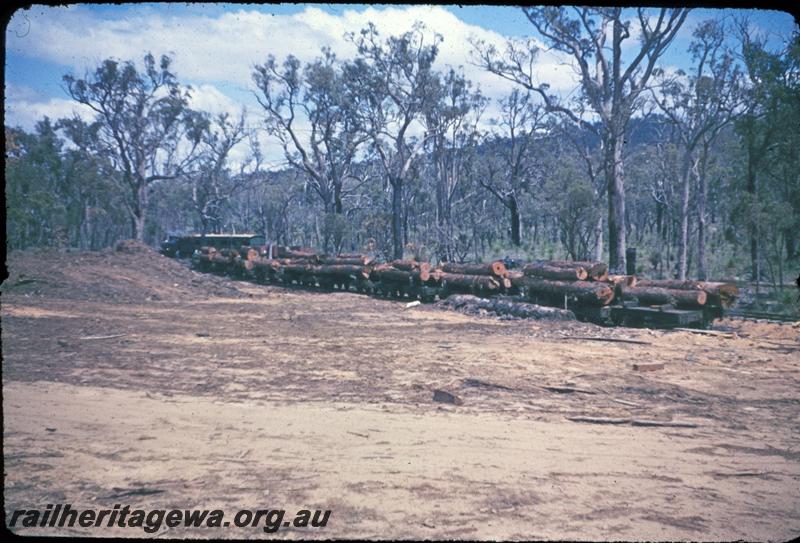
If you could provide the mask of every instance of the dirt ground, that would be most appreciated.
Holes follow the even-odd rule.
[[[726,320],[716,324],[719,335],[604,327],[572,322],[523,321],[464,315],[427,305],[406,309],[404,303],[348,293],[325,293],[250,284],[195,272],[132,243],[125,250],[100,253],[25,252],[8,255],[9,277],[2,290],[5,513],[63,502],[75,508],[110,508],[118,502],[145,509],[224,509],[229,516],[239,509],[331,509],[325,529],[285,528],[270,537],[289,538],[660,540],[719,540],[782,541],[800,533],[800,326]],[[261,528],[185,528],[161,528],[166,537],[265,537]],[[18,533],[149,537],[135,528],[17,529]],[[575,416],[689,423],[695,428],[575,422]],[[444,389],[463,399],[462,406],[433,402],[433,389]],[[640,372],[633,364],[663,363],[665,368]]]

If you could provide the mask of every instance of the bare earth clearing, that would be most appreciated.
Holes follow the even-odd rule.
[[[284,529],[270,537],[307,538],[686,540],[785,540],[800,534],[800,327],[723,321],[716,328],[733,332],[733,337],[602,327],[587,324],[472,317],[427,306],[405,309],[403,303],[346,293],[323,293],[248,284],[196,273],[171,260],[131,246],[127,252],[89,253],[30,252],[10,254],[2,298],[5,511],[70,502],[74,508],[111,508],[116,502],[144,508],[244,509],[332,509],[326,529]],[[260,528],[172,528],[168,537],[265,537]],[[578,416],[693,422],[696,428],[593,424],[566,420]],[[20,532],[148,537],[136,528],[41,529]],[[435,388],[444,388],[464,399],[460,407],[432,401]],[[644,372],[631,369],[634,363],[663,362],[664,369]],[[591,341],[575,337],[628,339],[646,344]],[[542,387],[572,387],[580,390],[562,393]]]

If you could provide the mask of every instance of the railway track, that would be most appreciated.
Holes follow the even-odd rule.
[[[756,311],[738,310],[730,310],[725,312],[725,317],[730,318],[745,320],[763,321],[781,323],[791,323],[800,321],[800,317],[796,316],[774,313]]]

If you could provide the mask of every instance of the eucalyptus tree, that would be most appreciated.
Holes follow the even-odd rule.
[[[223,206],[237,192],[243,188],[247,180],[245,175],[233,175],[229,168],[229,160],[232,149],[243,141],[248,135],[245,126],[245,115],[243,111],[237,120],[231,120],[229,113],[222,113],[213,118],[203,136],[199,158],[194,171],[187,176],[191,187],[192,203],[201,225],[201,233],[218,232],[223,222]]]
[[[348,37],[357,47],[357,57],[346,65],[344,73],[353,90],[361,128],[369,140],[385,178],[385,182],[391,189],[392,258],[403,258],[403,217],[404,187],[412,166],[427,142],[435,133],[424,134],[423,123],[425,113],[435,101],[438,75],[433,67],[442,38],[437,34],[428,41],[423,24],[417,22],[411,31],[382,40],[374,25],[370,24],[357,34],[351,33]]]
[[[797,122],[800,117],[797,104],[800,93],[800,45],[797,27],[785,50],[775,51],[769,49],[767,33],[753,31],[747,18],[736,19],[736,31],[739,47],[739,57],[744,67],[746,86],[746,102],[744,111],[737,121],[736,128],[742,142],[745,160],[745,197],[740,201],[739,211],[744,214],[748,231],[752,280],[758,283],[762,276],[763,241],[769,230],[768,224],[783,214],[770,212],[769,200],[774,198],[774,187],[768,186],[768,181],[776,181],[775,170],[781,169],[779,185],[785,201],[790,201],[795,220],[781,221],[788,253],[792,253],[799,222],[796,218],[800,208],[800,180],[794,167],[798,162]],[[773,230],[772,235],[781,235]]]
[[[589,106],[600,122],[592,123],[578,114],[575,105],[567,103],[558,94],[551,92],[549,83],[539,81],[537,61],[540,45],[532,38],[521,44],[509,41],[503,53],[494,46],[480,41],[473,42],[480,64],[487,70],[538,94],[548,111],[558,113],[574,123],[598,134],[603,144],[605,177],[607,182],[608,206],[609,253],[610,268],[616,271],[624,271],[626,245],[623,152],[628,121],[637,109],[658,61],[672,42],[690,10],[681,8],[662,8],[654,12],[639,7],[628,20],[620,7],[609,8],[575,7],[547,7],[523,8],[524,13],[547,47],[568,56],[579,74],[580,98]],[[638,45],[631,44],[638,38]]]
[[[681,197],[680,210],[680,227],[678,249],[678,279],[685,279],[687,274],[687,257],[689,241],[689,211],[691,178],[697,180],[698,278],[705,280],[707,275],[705,248],[707,231],[707,198],[706,168],[710,149],[721,130],[733,120],[741,103],[740,72],[732,54],[724,45],[726,29],[719,20],[709,20],[700,24],[694,31],[694,40],[689,49],[694,64],[689,74],[679,71],[675,74],[668,74],[660,70],[655,79],[658,84],[651,89],[653,99],[660,110],[675,127],[682,149],[681,171],[679,184]]]
[[[197,150],[207,123],[206,118],[188,107],[190,89],[182,88],[172,71],[170,57],[162,56],[158,63],[151,53],[144,56],[144,70],[140,72],[131,61],[122,62],[108,58],[91,73],[80,79],[68,74],[63,77],[67,93],[76,101],[89,107],[96,116],[88,128],[77,118],[65,126],[65,132],[72,140],[89,137],[95,152],[110,163],[119,176],[127,192],[126,205],[136,239],[144,242],[150,190],[155,183],[177,179],[197,157]]]
[[[508,211],[511,243],[515,246],[521,246],[521,199],[524,193],[529,192],[542,177],[541,164],[536,158],[537,154],[535,146],[537,137],[542,138],[546,127],[546,114],[543,107],[534,104],[529,92],[523,93],[514,88],[509,96],[500,100],[501,113],[499,119],[493,119],[493,123],[497,128],[485,143],[487,151],[483,165],[487,175],[479,177],[479,183]]]
[[[329,49],[323,48],[321,57],[303,67],[298,59],[291,55],[280,65],[271,54],[264,64],[255,67],[253,78],[259,92],[257,99],[266,114],[267,130],[280,141],[286,159],[293,168],[305,175],[311,188],[320,198],[326,215],[343,213],[343,198],[346,192],[345,183],[349,180],[360,181],[354,172],[354,166],[362,146],[368,139],[359,125],[359,117],[355,114],[350,84],[335,56]],[[327,251],[328,238],[326,234],[324,243]]]
[[[454,258],[453,241],[456,236],[453,213],[453,207],[455,199],[466,190],[465,184],[472,178],[475,167],[476,150],[481,138],[479,124],[487,102],[480,92],[472,90],[472,83],[452,68],[441,77],[435,90],[437,98],[425,112],[425,128],[430,137],[430,158],[433,168],[435,183],[437,231],[440,257],[449,260]]]

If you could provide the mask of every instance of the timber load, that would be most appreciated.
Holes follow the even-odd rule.
[[[443,272],[437,273],[437,278],[441,283],[442,287],[446,293],[456,292],[467,293],[492,293],[498,291],[501,286],[500,278],[488,275],[468,274],[462,274]]]
[[[641,287],[647,287],[666,288],[676,290],[699,290],[707,293],[707,305],[729,308],[735,303],[739,295],[739,289],[735,284],[729,283],[686,280],[643,280],[638,281],[637,285]]]
[[[689,290],[669,289],[642,285],[634,287],[623,287],[623,299],[637,301],[642,305],[675,305],[676,307],[695,308],[700,308],[706,304],[707,294],[702,290]]]
[[[554,281],[524,276],[515,283],[525,289],[530,299],[535,300],[545,299],[554,303],[563,305],[564,296],[580,304],[592,306],[604,306],[610,304],[614,299],[614,289],[608,284],[586,281]]]
[[[355,264],[323,264],[325,265],[313,266],[312,265],[309,271],[315,275],[330,276],[345,276],[362,277],[365,279],[369,279],[370,269],[366,266]]]
[[[557,260],[555,261],[548,261],[547,264],[554,267],[570,269],[578,269],[583,268],[588,274],[587,280],[604,282],[608,276],[608,268],[607,263],[591,261],[571,261]]]
[[[554,266],[541,262],[526,264],[522,269],[523,275],[544,279],[570,281],[582,281],[588,279],[588,272],[584,267],[580,266],[569,267],[559,266]]]
[[[243,247],[222,249],[203,247],[193,255],[192,262],[198,268],[269,283],[352,291],[431,302],[466,295],[477,296],[488,302],[453,298],[454,308],[457,300],[470,300],[474,310],[527,318],[551,318],[555,315],[574,314],[578,319],[607,324],[660,327],[705,325],[722,315],[722,307],[731,307],[738,295],[738,288],[732,284],[702,281],[648,280],[629,275],[608,275],[608,265],[602,262],[553,260],[530,262],[509,271],[503,261],[476,264],[446,262],[434,267],[428,262],[400,259],[383,262],[365,254],[343,253],[335,255],[318,254],[309,249],[271,245],[266,248]],[[541,307],[559,308],[556,314]],[[502,295],[518,294],[514,299]]]
[[[508,274],[505,264],[501,261],[497,261],[487,264],[470,264],[442,263],[441,270],[446,273],[460,275],[492,276],[496,277],[507,278]]]
[[[401,269],[391,265],[383,264],[374,267],[370,276],[373,280],[402,285],[423,284],[428,283],[431,279],[431,275],[429,267],[410,269]]]

